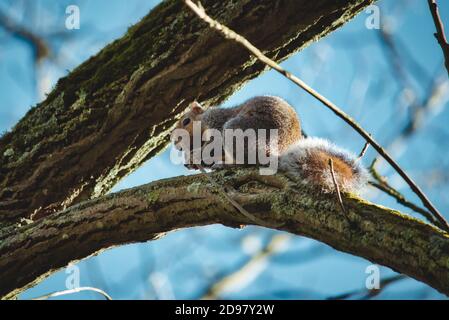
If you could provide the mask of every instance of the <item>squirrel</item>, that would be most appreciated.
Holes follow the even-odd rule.
[[[280,97],[272,96],[258,96],[248,100],[242,104],[231,108],[210,108],[206,110],[196,101],[190,104],[188,111],[177,123],[175,129],[172,133],[171,139],[176,149],[180,150],[187,154],[191,154],[194,149],[190,139],[188,143],[182,142],[178,135],[173,134],[178,129],[184,129],[191,138],[195,129],[195,123],[200,125],[200,133],[204,134],[208,129],[214,129],[221,133],[228,129],[240,129],[244,131],[248,129],[277,129],[276,145],[272,143],[270,136],[266,137],[266,148],[264,152],[268,155],[277,157],[279,169],[302,184],[308,185],[325,193],[331,193],[335,191],[335,183],[337,183],[340,191],[357,193],[366,183],[368,174],[357,157],[348,151],[338,147],[324,139],[312,137],[305,137],[301,130],[301,124],[296,112],[293,107]],[[211,170],[221,167],[219,159],[215,158]],[[190,169],[198,168],[189,162],[190,157],[185,160],[186,167]],[[251,146],[245,145],[244,152],[246,156]],[[331,171],[329,162],[331,158],[333,165],[333,172]],[[203,148],[208,144],[202,142],[199,148]],[[235,160],[235,154],[230,153],[231,160]],[[225,152],[225,156],[230,154]]]

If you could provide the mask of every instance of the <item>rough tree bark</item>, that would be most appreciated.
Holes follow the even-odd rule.
[[[19,232],[0,233],[0,297],[11,298],[52,272],[67,265],[70,261],[83,258],[106,248],[126,243],[156,239],[166,232],[180,228],[217,223],[232,226],[252,223],[220,196],[202,175],[166,179],[85,202],[21,228]],[[449,294],[449,235],[443,231],[393,210],[370,203],[354,196],[344,195],[343,200],[347,213],[343,213],[334,194],[318,195],[316,191],[305,188],[281,174],[273,176],[260,176],[256,169],[221,170],[213,174],[214,179],[233,190],[230,194],[247,210],[270,224],[279,225],[278,229],[319,240],[341,251],[347,252],[386,266],[424,282],[444,293]]]
[[[60,81],[45,101],[30,110],[20,122],[0,139],[0,227],[10,225],[42,208],[41,212],[54,212],[81,201],[105,194],[115,183],[165,147],[169,130],[190,101],[197,99],[208,105],[219,103],[247,81],[264,70],[264,66],[233,42],[224,40],[201,22],[178,0],[168,0],[163,2],[137,24],[129,29],[125,36],[107,46]],[[221,1],[207,0],[202,3],[210,14],[245,36],[271,57],[279,61],[343,24],[374,0],[277,0],[258,0]]]
[[[60,81],[48,98],[30,111],[11,132],[0,138],[0,297],[10,298],[71,261],[83,258],[109,247],[126,243],[155,239],[165,232],[179,228],[216,223],[232,226],[251,223],[218,195],[202,176],[179,177],[102,197],[116,182],[165,147],[169,130],[191,100],[197,99],[209,105],[219,103],[247,81],[263,71],[264,67],[233,42],[225,41],[201,23],[178,0],[169,0],[162,3],[140,22],[131,28],[124,37],[112,43]],[[424,282],[444,293],[449,294],[449,234],[390,209],[375,205],[349,195],[343,197],[347,215],[341,212],[334,195],[322,195],[296,184],[282,175],[267,177],[258,176],[253,169],[214,172],[214,178],[235,190],[232,194],[247,210],[272,224],[282,224],[278,229],[320,240],[339,250],[363,257]],[[271,57],[279,61],[345,23],[374,0],[262,0],[216,1],[202,1],[208,12],[246,37]],[[27,225],[18,225],[18,221],[41,207],[48,211],[61,211]],[[60,209],[81,202],[64,211]]]

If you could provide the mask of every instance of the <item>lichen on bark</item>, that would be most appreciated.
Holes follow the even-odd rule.
[[[72,261],[82,259],[107,248],[128,243],[158,239],[167,232],[187,227],[219,223],[233,228],[252,223],[221,196],[203,175],[193,175],[166,179],[85,202],[41,220],[21,227],[20,231],[0,235],[0,297],[11,298]],[[342,195],[346,213],[342,212],[334,194],[321,194],[281,174],[273,176],[259,176],[256,169],[247,168],[235,170],[224,170],[211,174],[213,179],[228,187],[229,194],[244,207],[247,211],[280,230],[315,239],[342,251],[362,257],[424,282],[445,294],[449,294],[449,235],[441,230],[394,210],[374,204],[350,194]]]

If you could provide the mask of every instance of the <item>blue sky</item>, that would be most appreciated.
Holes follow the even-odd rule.
[[[378,1],[381,11],[381,21],[390,28],[409,79],[411,90],[404,90],[398,82],[377,31],[365,28],[365,12],[342,28],[285,61],[283,66],[299,76],[357,120],[384,145],[388,146],[400,132],[408,118],[410,107],[406,102],[412,93],[421,101],[425,98],[433,81],[440,78],[446,83],[441,50],[433,36],[434,28],[425,0],[410,0]],[[177,231],[151,243],[137,244],[112,249],[78,263],[82,285],[100,287],[116,299],[198,298],[217,280],[239,269],[279,232],[257,227],[235,230],[218,225]],[[52,38],[52,47],[57,53],[56,62],[46,61],[39,74],[34,71],[32,55],[28,46],[7,34],[0,28],[0,131],[8,130],[43,96],[36,88],[36,79],[42,74],[41,86],[49,88],[61,77],[111,41],[121,36],[127,28],[147,13],[158,1],[129,0],[69,1],[50,2],[42,1],[2,1],[0,8],[21,23],[45,35],[60,31],[66,36]],[[339,252],[321,243],[293,235],[286,243],[285,248],[252,270],[251,275],[240,287],[232,288],[222,294],[222,298],[275,298],[320,299],[363,288],[367,275],[364,270],[371,263],[363,259]],[[442,96],[425,118],[422,128],[399,148],[391,150],[398,162],[415,178],[443,213],[449,212],[448,186],[444,174],[449,166],[447,142],[449,135],[447,124],[449,117],[447,88],[443,84]],[[364,142],[353,130],[321,105],[277,73],[268,71],[248,84],[226,101],[225,106],[238,104],[253,96],[268,94],[281,96],[293,105],[302,119],[304,128],[309,135],[324,137],[358,154]],[[149,161],[114,187],[114,191],[177,175],[190,174],[184,167],[171,164],[168,150]],[[422,283],[407,278],[388,287],[378,298],[439,299],[444,297]],[[62,270],[23,294],[20,298],[27,299],[64,288],[67,274]],[[78,4],[81,15],[81,29],[69,31],[64,29],[65,9],[68,4]],[[363,195],[374,202],[409,212],[384,195],[368,189]],[[414,196],[388,166],[381,166],[382,172],[405,195],[418,202]],[[449,30],[449,1],[439,1],[443,20]],[[67,298],[101,298],[96,294],[82,293]],[[376,154],[370,149],[365,157],[365,164],[369,164]],[[394,271],[381,267],[381,276],[392,275]]]

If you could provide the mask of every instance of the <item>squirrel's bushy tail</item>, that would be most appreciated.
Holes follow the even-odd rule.
[[[347,151],[336,146],[330,142],[323,139],[310,137],[298,141],[281,154],[279,158],[279,168],[302,183],[319,189],[327,193],[336,191],[328,159],[332,159],[335,177],[341,192],[357,192],[361,190],[366,183],[368,175],[366,169],[361,165],[356,156]]]

